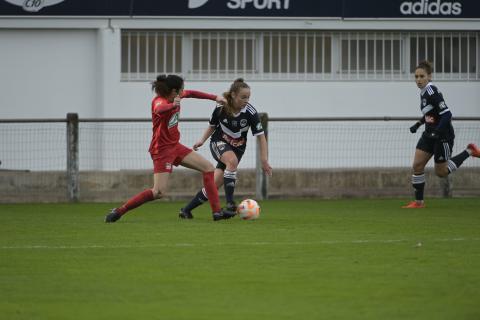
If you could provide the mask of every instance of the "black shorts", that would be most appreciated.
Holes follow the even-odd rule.
[[[416,148],[418,149],[434,155],[434,163],[442,163],[447,161],[451,158],[452,154],[451,153],[453,148],[454,142],[453,140],[439,139],[435,139],[427,138],[422,135],[417,144]]]
[[[234,152],[236,156],[239,163],[240,163],[242,157],[244,152],[240,151],[236,148],[233,147],[229,144],[223,141],[211,141],[210,144],[210,150],[213,157],[217,162],[217,164],[216,168],[223,170],[227,169],[226,168],[226,165],[222,162],[220,160],[221,157],[225,152],[230,151]]]

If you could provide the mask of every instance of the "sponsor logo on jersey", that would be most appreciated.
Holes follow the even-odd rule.
[[[258,10],[288,10],[290,7],[290,0],[228,0],[226,3],[227,8],[234,10],[241,9],[247,9],[252,7]],[[196,9],[201,7],[205,5],[209,0],[188,0],[188,9]]]
[[[407,1],[403,2],[400,6],[400,11],[402,15],[424,15],[439,16],[462,15],[462,4],[458,2],[444,2],[441,0],[432,1],[426,0],[421,0],[419,1]]]
[[[176,112],[170,119],[168,124],[168,128],[170,128],[176,126],[178,123],[179,116],[179,112]]]
[[[240,126],[243,127],[245,127],[247,124],[247,120],[246,119],[242,119],[240,122]]]
[[[426,115],[425,118],[425,122],[429,124],[435,124],[435,122],[436,122],[434,117],[429,115]]]
[[[21,6],[25,11],[32,12],[37,12],[41,10],[42,8],[55,5],[65,1],[66,0],[5,0],[5,1],[14,5]]]
[[[232,121],[232,126],[236,127],[237,125],[238,127],[238,122],[235,120]]]

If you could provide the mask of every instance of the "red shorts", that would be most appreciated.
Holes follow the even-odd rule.
[[[193,150],[179,143],[174,146],[167,148],[156,154],[150,154],[153,161],[154,167],[154,173],[168,172],[171,173],[174,166],[178,166],[185,157],[186,156],[193,151]]]

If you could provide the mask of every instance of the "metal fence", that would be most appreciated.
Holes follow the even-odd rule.
[[[303,81],[334,80],[410,80],[417,64],[420,60],[427,59],[433,62],[437,80],[459,80],[476,81],[480,80],[480,32],[453,32],[447,31],[429,32],[361,31],[255,31],[251,30],[239,31],[214,31],[208,30],[198,31],[130,30],[122,30],[121,68],[123,81],[148,81],[160,73],[172,73],[181,74],[190,80],[229,80],[240,76],[246,78],[258,80],[282,80]]]
[[[77,114],[69,114],[66,119],[18,120],[0,120],[0,170],[7,171],[52,172],[50,171],[66,172],[70,200],[75,199],[78,192],[78,174],[85,171],[151,170],[152,164],[147,150],[151,137],[151,119],[78,119]],[[269,151],[269,161],[276,170],[314,170],[337,169],[410,168],[416,143],[421,133],[413,135],[407,130],[416,119],[407,117],[349,118],[311,118],[307,119],[283,118],[267,118],[265,114],[261,116],[268,131]],[[469,142],[480,142],[480,118],[454,118],[456,136],[453,154],[460,152]],[[192,146],[202,134],[208,124],[207,119],[184,119],[180,121],[181,142],[188,146]],[[245,155],[240,165],[240,169],[257,169],[257,192],[265,189],[266,180],[261,173],[254,138],[250,137]],[[204,157],[213,161],[207,145],[198,150]],[[462,166],[469,168],[480,168],[480,161],[468,161]]]

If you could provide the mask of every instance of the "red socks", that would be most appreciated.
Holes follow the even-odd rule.
[[[117,212],[121,215],[122,215],[131,210],[145,203],[153,200],[154,199],[152,190],[151,189],[147,189],[131,198],[124,204],[120,207],[116,209]]]
[[[209,200],[212,211],[214,213],[220,212],[221,210],[217,187],[216,186],[214,180],[214,172],[206,172],[204,173],[203,174],[203,181],[206,193]]]

